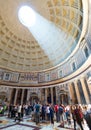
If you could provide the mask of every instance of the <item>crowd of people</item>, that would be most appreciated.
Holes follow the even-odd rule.
[[[81,130],[84,130],[83,126],[84,122],[84,120],[87,124],[89,129],[91,130],[91,106],[89,105],[81,105],[77,104],[73,105],[68,105],[64,106],[63,104],[57,104],[55,105],[47,103],[49,104],[40,104],[38,101],[33,104],[34,105],[29,104],[23,105],[19,104],[15,105],[10,104],[8,107],[8,117],[10,118],[14,118],[14,121],[18,120],[19,121],[23,121],[23,117],[26,115],[31,115],[32,122],[33,121],[37,123],[35,124],[39,124],[41,120],[42,122],[46,121],[50,122],[53,126],[54,124],[54,119],[56,122],[60,122],[60,124],[64,125],[66,123],[70,126],[72,123],[73,121],[74,126],[74,130],[76,130],[78,124],[78,126],[79,126]]]
[[[0,104],[0,115],[4,115],[4,113],[7,109],[7,105],[5,104]]]

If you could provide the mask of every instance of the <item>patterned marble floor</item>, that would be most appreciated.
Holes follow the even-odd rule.
[[[6,116],[2,116],[4,117],[0,117],[0,130],[17,130],[15,129],[20,130],[75,130],[73,128],[73,124],[69,126],[66,124],[63,126],[66,128],[59,127],[60,125],[60,123],[56,123],[56,121],[54,122],[54,126],[49,123],[42,123],[42,122],[38,125],[34,124],[36,123],[32,121],[31,118],[32,117],[24,117],[23,121],[19,122],[18,121],[14,122],[14,119],[11,119]],[[84,130],[89,130],[86,124],[84,126]]]

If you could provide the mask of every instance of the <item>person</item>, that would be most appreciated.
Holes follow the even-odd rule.
[[[64,108],[62,104],[60,104],[59,109],[59,113],[60,119],[59,119],[62,126],[64,127]]]
[[[17,113],[18,111],[18,119],[20,123],[21,117],[21,109],[22,107],[20,103],[18,106]]]
[[[66,113],[65,111],[67,121],[69,126],[70,124],[71,126],[71,119],[70,110],[66,109]]]
[[[71,105],[70,108],[70,110],[71,112],[74,125],[74,130],[76,130],[76,117],[74,112],[75,108],[75,105]]]
[[[10,117],[12,117],[12,113],[13,105],[11,103],[8,107],[8,117],[12,118]]]
[[[38,101],[37,101],[34,107],[35,115],[35,121],[37,125],[40,121],[40,105]]]
[[[77,122],[81,129],[82,130],[84,130],[82,125],[83,121],[83,114],[80,106],[78,105],[76,105],[76,107],[74,111],[74,112],[76,119]]]
[[[54,127],[54,109],[52,104],[51,103],[49,107],[50,113],[50,122]]]
[[[24,111],[24,107],[22,103],[21,112],[21,118],[23,122]]]
[[[50,109],[49,104],[47,104],[46,109],[46,111],[47,121],[50,121],[50,112],[49,107]]]
[[[43,103],[42,108],[41,114],[42,118],[42,122],[43,121],[45,120],[46,108],[46,107]]]
[[[54,109],[56,116],[56,121],[59,122],[60,120],[59,107],[59,105],[57,103],[54,107]]]
[[[19,122],[18,112],[16,112],[15,117],[15,121],[14,119],[15,123],[17,119]]]
[[[90,110],[87,110],[87,107],[85,107],[84,119],[85,119],[88,126],[90,130],[91,130],[91,107]]]

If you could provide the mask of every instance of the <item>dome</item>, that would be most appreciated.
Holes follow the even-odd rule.
[[[73,52],[78,43],[80,39],[83,25],[83,11],[82,0],[14,0],[16,1],[11,0],[3,1],[1,0],[0,3],[0,67],[6,68],[15,71],[27,72],[36,71],[42,71],[56,66],[63,62]],[[36,16],[36,20],[34,25],[31,27],[27,27],[23,25],[20,21],[18,16],[19,10],[22,6],[27,6],[31,7],[34,11]]]

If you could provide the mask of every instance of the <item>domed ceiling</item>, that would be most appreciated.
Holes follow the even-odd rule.
[[[0,3],[0,67],[6,68],[15,71],[27,72],[36,71],[40,71],[48,69],[53,67],[61,63],[62,62],[72,53],[76,46],[79,40],[82,31],[83,15],[82,1],[80,0],[5,0],[7,1],[1,0]],[[18,12],[21,6],[24,6],[22,5],[27,5],[29,6],[35,11],[36,15],[36,21],[34,26],[29,28],[25,27],[19,20],[18,16]]]

